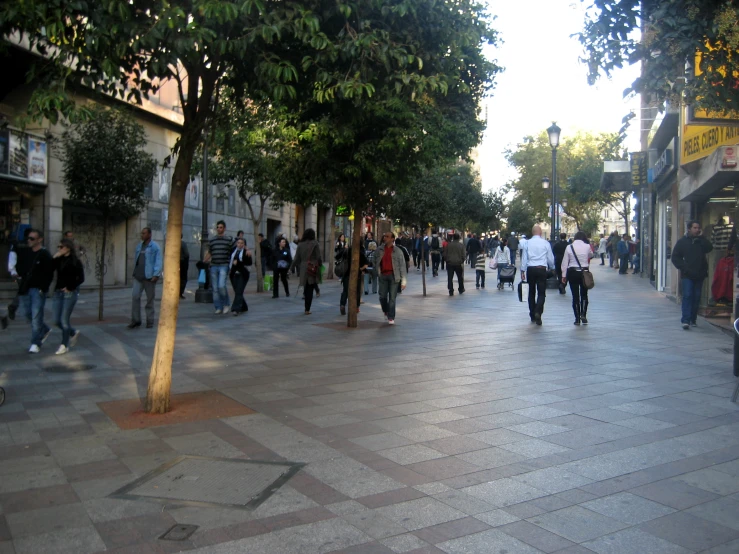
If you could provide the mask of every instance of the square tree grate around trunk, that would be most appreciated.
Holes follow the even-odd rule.
[[[267,499],[301,469],[306,464],[290,462],[277,462],[191,456],[181,456],[157,468],[133,482],[112,493],[109,497],[203,506],[229,507],[253,510]]]

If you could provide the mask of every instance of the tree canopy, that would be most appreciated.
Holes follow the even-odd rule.
[[[628,64],[643,63],[643,73],[626,92],[646,93],[648,101],[660,103],[667,100],[679,106],[681,99],[702,108],[719,112],[739,109],[739,73],[736,69],[739,63],[739,4],[724,0],[595,0],[588,11],[583,31],[577,35],[585,50],[585,60],[588,65],[591,85],[602,75],[609,76],[614,70]]]

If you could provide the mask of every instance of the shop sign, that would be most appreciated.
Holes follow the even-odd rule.
[[[634,188],[642,187],[648,185],[647,158],[647,154],[646,150],[641,152],[634,152],[630,153],[630,164],[632,179],[632,184]]]
[[[739,126],[723,126],[717,125],[708,127],[704,126],[694,127],[691,126],[687,127],[682,139],[682,151],[681,166],[708,156],[720,146],[733,145],[739,143]]]
[[[733,147],[727,147],[724,149],[722,162],[721,167],[724,169],[737,167],[737,159],[736,152],[737,148],[732,146]]]
[[[48,176],[48,167],[47,144],[44,139],[12,129],[2,129],[0,133],[0,177],[36,183],[47,184]]]
[[[650,171],[651,171],[652,178],[649,182],[654,182],[671,168],[673,164],[672,154],[672,150],[666,148],[659,158]]]

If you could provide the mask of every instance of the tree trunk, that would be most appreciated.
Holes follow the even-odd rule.
[[[181,239],[185,195],[196,142],[186,139],[187,135],[182,134],[184,139],[176,163],[172,180],[164,255],[164,261],[162,295],[157,335],[148,384],[145,408],[146,413],[165,414],[170,408],[171,370],[174,351],[179,301],[179,274]]]
[[[106,212],[103,219],[102,247],[99,264],[99,297],[98,320],[103,321],[104,303],[104,279],[106,271],[105,268],[105,254],[107,239],[108,216]]]
[[[350,263],[350,270],[348,278],[347,321],[348,328],[355,328],[358,326],[357,305],[357,284],[359,277],[359,270],[360,250],[362,227],[360,220],[355,212],[352,240],[352,255]]]
[[[330,208],[331,209],[330,224],[330,229],[328,233],[328,239],[327,244],[326,255],[333,252],[333,248],[334,242],[336,237],[334,235],[335,231],[336,217],[336,205],[337,204],[333,203]],[[329,256],[329,260],[327,271],[327,279],[334,279],[334,270],[333,255]]]
[[[253,228],[253,237],[255,246],[254,250],[255,254],[254,264],[256,269],[257,294],[264,291],[263,283],[261,246],[258,236],[264,211],[264,201],[260,196],[260,207],[258,216],[256,216],[250,200],[245,198],[245,200],[251,216]]]
[[[425,260],[424,243],[424,239],[428,234],[428,230],[427,228],[420,242],[421,252],[421,262],[422,284],[422,293],[424,297],[427,295],[426,286],[426,267]]]

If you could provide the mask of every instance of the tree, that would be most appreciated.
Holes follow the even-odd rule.
[[[36,2],[7,2],[0,4],[0,34],[5,37],[23,37],[30,50],[40,54],[36,63],[29,67],[28,79],[36,85],[28,106],[28,117],[55,121],[60,117],[73,118],[87,115],[85,106],[76,104],[72,92],[81,84],[87,91],[138,103],[168,80],[177,84],[183,118],[182,130],[175,150],[177,156],[172,178],[164,260],[164,275],[177,275],[185,195],[195,150],[200,142],[206,119],[211,117],[214,93],[224,80],[236,90],[265,90],[275,99],[296,94],[297,85],[313,91],[315,83],[305,80],[297,83],[299,65],[275,55],[275,47],[282,42],[290,43],[289,52],[304,55],[316,48],[326,48],[331,43],[326,35],[319,33],[320,18],[313,9],[322,6],[319,0],[296,2],[271,2],[266,10],[264,3],[256,0],[233,2],[206,0],[186,0],[179,2],[136,2],[113,0],[103,3],[42,0]],[[149,413],[163,413],[169,410],[172,366],[179,301],[178,282],[174,279],[165,279],[156,341],[149,379],[145,408]]]
[[[506,231],[509,235],[512,231],[521,234],[530,235],[532,227],[539,221],[535,211],[523,195],[516,195],[508,205],[506,216]]]
[[[90,118],[71,127],[63,134],[63,179],[70,199],[84,203],[101,213],[103,220],[101,257],[96,262],[96,271],[99,281],[99,302],[98,319],[103,321],[104,277],[106,272],[105,255],[109,222],[118,219],[126,219],[139,213],[148,205],[144,190],[152,181],[156,172],[156,164],[152,156],[144,150],[147,143],[144,128],[129,115],[120,111],[98,107],[91,111]]]
[[[241,101],[228,92],[222,98],[213,133],[214,153],[209,166],[209,178],[214,184],[233,185],[246,204],[251,215],[257,278],[257,292],[263,291],[261,246],[258,237],[263,219],[265,206],[270,202],[276,207],[280,205],[279,196],[280,184],[290,173],[284,170],[290,163],[288,158],[293,155],[297,140],[297,130],[289,124],[289,116],[284,109],[274,107],[263,101]]]
[[[585,49],[585,57],[589,70],[589,83],[594,83],[601,74],[608,76],[616,69],[626,64],[642,63],[642,74],[626,92],[645,94],[650,101],[660,104],[666,100],[676,106],[685,101],[698,107],[724,113],[728,110],[736,110],[739,105],[739,74],[736,69],[739,62],[739,4],[722,0],[599,0],[592,3],[582,30],[577,36]]]

